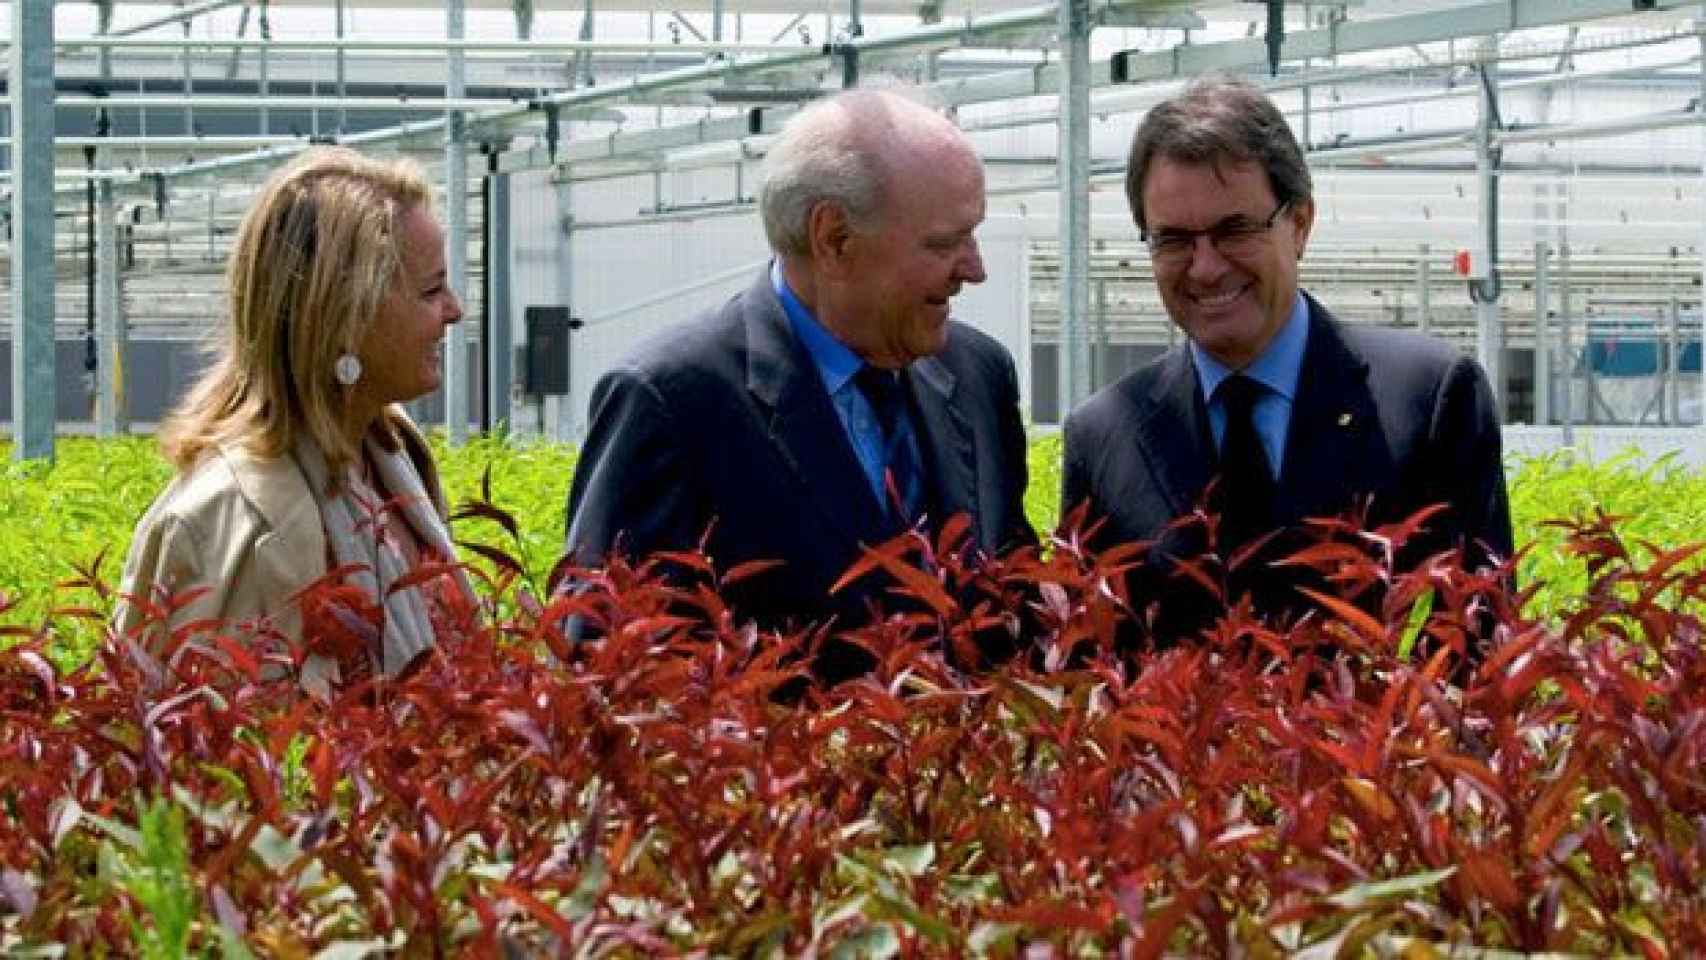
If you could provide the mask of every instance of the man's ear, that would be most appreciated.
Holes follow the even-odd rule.
[[[1304,198],[1293,203],[1286,214],[1286,220],[1295,233],[1296,240],[1295,247],[1299,260],[1303,256],[1312,230],[1316,209],[1312,198]]]
[[[837,264],[846,256],[848,243],[854,236],[851,224],[843,208],[838,204],[830,202],[820,202],[813,207],[807,218],[807,233],[813,261],[823,265]]]

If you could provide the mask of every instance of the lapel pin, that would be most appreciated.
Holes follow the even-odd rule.
[[[1344,412],[1339,415],[1337,423],[1341,427],[1348,427],[1352,424],[1353,418],[1352,414],[1349,412]]]

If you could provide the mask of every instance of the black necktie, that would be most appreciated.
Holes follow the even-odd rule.
[[[1223,381],[1216,391],[1226,415],[1219,467],[1220,478],[1221,542],[1223,556],[1249,540],[1266,533],[1272,528],[1275,487],[1274,475],[1253,418],[1254,404],[1268,391],[1264,385],[1242,374],[1234,374]]]
[[[882,432],[886,481],[899,497],[905,519],[910,520],[917,515],[922,499],[922,479],[910,444],[902,434],[900,427],[906,404],[906,372],[887,370],[866,364],[855,375],[855,383],[873,410]],[[891,495],[886,494],[881,499],[886,513],[891,507]]]

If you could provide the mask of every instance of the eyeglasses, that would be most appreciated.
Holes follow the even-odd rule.
[[[1207,237],[1214,248],[1223,256],[1238,257],[1258,252],[1266,242],[1268,233],[1281,215],[1290,205],[1290,201],[1281,201],[1271,214],[1262,221],[1254,221],[1240,215],[1231,217],[1203,230],[1165,229],[1150,233],[1146,231],[1141,235],[1154,261],[1176,265],[1189,261],[1197,248],[1197,237]]]

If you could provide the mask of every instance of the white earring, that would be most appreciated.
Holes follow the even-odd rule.
[[[338,357],[334,364],[333,371],[335,379],[341,384],[347,387],[355,385],[360,379],[362,372],[362,364],[358,357],[351,353],[344,353]]]

